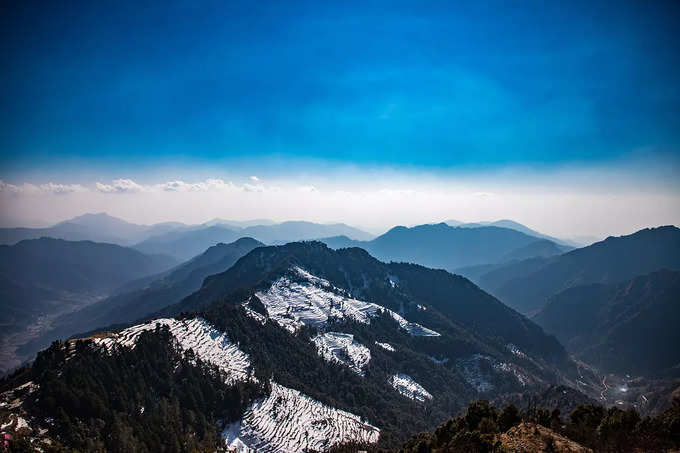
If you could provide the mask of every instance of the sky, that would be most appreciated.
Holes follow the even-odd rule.
[[[342,221],[376,231],[390,226],[454,219],[469,221],[511,218],[545,232],[565,237],[625,234],[645,226],[680,223],[680,35],[677,31],[680,9],[678,2],[519,2],[511,6],[498,2],[283,2],[195,1],[27,2],[0,5],[0,226],[42,226],[86,212],[105,211],[139,223],[173,220],[200,222],[214,217]]]

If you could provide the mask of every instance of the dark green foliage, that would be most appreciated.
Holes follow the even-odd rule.
[[[172,337],[167,328],[158,326],[156,330],[142,333],[133,349],[116,346],[110,354],[104,353],[90,341],[77,341],[73,352],[69,354],[69,345],[58,342],[38,356],[32,370],[34,381],[41,386],[32,403],[32,412],[39,417],[53,417],[55,425],[53,432],[61,443],[82,451],[139,452],[182,452],[217,447],[220,442],[217,420],[230,421],[239,419],[250,402],[265,393],[264,387],[250,383],[241,383],[231,386],[225,384],[225,376],[215,367],[198,360],[190,349],[181,355],[172,348]]]
[[[521,422],[521,416],[519,411],[515,405],[511,404],[504,408],[500,413],[497,420],[499,429],[500,431],[504,432]]]
[[[553,431],[597,452],[644,452],[649,453],[675,451],[680,445],[680,399],[675,399],[672,407],[656,417],[641,419],[635,410],[606,409],[597,405],[582,405],[573,411],[567,419],[560,418],[559,412],[537,407],[520,415],[515,406],[507,405],[500,413],[486,401],[477,401],[470,404],[464,414],[450,419],[432,431],[414,435],[399,448],[391,451],[402,453],[416,453],[471,452],[486,453],[506,451],[500,441],[500,435],[523,421],[536,423],[538,418],[547,423]],[[332,449],[332,453],[347,453],[356,451],[358,446],[344,445]],[[545,437],[546,452],[556,451],[553,437]],[[371,446],[360,446],[370,452],[387,452]]]

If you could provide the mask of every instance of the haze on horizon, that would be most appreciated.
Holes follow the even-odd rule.
[[[311,2],[172,2],[162,5],[29,2],[3,7],[1,37],[3,71],[0,75],[0,226],[44,226],[88,212],[105,212],[139,224],[172,221],[199,223],[217,217],[239,220],[258,218],[348,223],[377,233],[398,224],[412,225],[454,219],[462,221],[512,219],[547,234],[567,238],[627,234],[645,227],[680,223],[680,39],[677,32],[677,2],[638,3],[574,2],[563,4],[482,5],[397,2],[354,5]]]

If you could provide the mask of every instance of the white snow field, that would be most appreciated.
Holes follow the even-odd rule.
[[[417,401],[423,402],[427,399],[432,399],[433,397],[429,392],[409,376],[404,374],[396,374],[390,378],[389,383],[402,395]]]
[[[372,303],[355,299],[348,296],[346,292],[333,286],[327,280],[317,277],[298,267],[290,269],[297,275],[295,279],[285,276],[278,279],[265,291],[256,292],[256,295],[265,306],[270,317],[281,326],[294,333],[305,325],[324,327],[330,318],[343,319],[350,319],[361,323],[368,324],[371,318],[386,312],[404,329],[413,336],[439,336],[439,333],[408,321],[398,314],[382,306]]]
[[[352,441],[356,442],[375,443],[379,437],[379,429],[363,421],[356,415],[327,406],[302,394],[298,391],[273,383],[270,396],[254,403],[249,407],[242,420],[226,427],[222,434],[227,448],[243,453],[255,451],[262,452],[295,452],[311,450],[324,451],[337,444]]]
[[[375,341],[375,344],[380,347],[391,352],[395,352],[397,350],[391,345],[392,344]]]
[[[154,330],[157,324],[168,326],[179,347],[184,350],[192,349],[200,359],[215,365],[228,374],[228,383],[231,383],[248,379],[251,366],[248,356],[229,340],[226,334],[215,329],[208,322],[201,318],[181,320],[162,318],[128,328],[105,338],[94,338],[95,342],[104,346],[108,349],[115,343],[130,347],[134,347],[137,339],[142,332],[149,330]]]
[[[364,374],[363,369],[369,362],[371,358],[370,350],[366,347],[355,341],[352,334],[336,332],[327,332],[312,338],[312,342],[316,345],[317,351],[321,357],[328,361],[340,363],[345,365],[360,375]]]

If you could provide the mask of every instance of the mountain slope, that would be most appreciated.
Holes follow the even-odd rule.
[[[596,284],[572,287],[551,297],[546,305],[533,319],[547,331],[554,334],[572,352],[586,361],[611,372],[652,376],[657,376],[680,373],[680,354],[676,346],[680,343],[680,331],[677,327],[680,323],[680,271],[662,270],[618,284]]]
[[[43,238],[34,240],[26,240],[12,246],[0,246],[0,272],[6,277],[18,283],[27,284],[46,289],[75,292],[107,292],[130,280],[165,270],[175,264],[171,257],[156,255],[146,255],[135,250],[110,244],[104,244],[87,241],[72,242],[59,239]]]
[[[75,242],[58,239],[44,238],[32,240],[25,240],[11,246],[0,246],[0,310],[3,315],[0,324],[0,373],[17,366],[36,352],[37,348],[24,353],[18,350],[48,329],[55,317],[83,307],[110,293],[125,282],[147,275],[164,271],[176,263],[171,258],[160,256],[147,256],[135,250],[111,244],[103,244],[86,241]]]
[[[505,266],[479,278],[480,286],[493,294],[512,307],[523,313],[534,313],[541,309],[548,297],[570,287],[593,283],[616,283],[663,268],[680,269],[680,229],[672,225],[642,230],[628,236],[610,237],[598,243],[541,261],[521,262]]]
[[[361,249],[355,248],[351,249],[333,250],[318,242],[305,243],[291,243],[284,246],[260,248],[241,258],[233,267],[222,273],[208,277],[201,289],[175,306],[170,307],[163,313],[173,315],[185,311],[199,310],[229,294],[236,294],[240,291],[248,292],[275,279],[279,275],[293,267],[301,267],[315,276],[327,279],[335,286],[349,292],[354,297],[375,302],[392,310],[412,316],[417,323],[419,319],[429,319],[435,326],[444,325],[454,328],[458,334],[461,325],[485,335],[498,335],[510,342],[539,353],[545,348],[546,356],[563,354],[562,350],[558,343],[545,336],[538,327],[462,277],[416,265],[396,263],[388,264],[380,262]],[[417,306],[434,308],[430,312]]]
[[[58,318],[55,322],[57,330],[50,335],[54,338],[65,337],[78,332],[87,331],[100,327],[133,321],[151,313],[178,302],[201,287],[204,279],[208,276],[228,269],[240,258],[255,248],[264,244],[251,238],[241,238],[229,244],[221,243],[211,247],[202,254],[158,276],[152,277],[151,281],[144,279],[137,288],[134,283],[127,286],[130,290],[117,294],[78,311]]]

